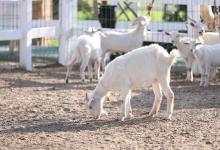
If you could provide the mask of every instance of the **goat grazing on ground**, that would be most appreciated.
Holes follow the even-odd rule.
[[[103,75],[99,81],[95,89],[90,97],[86,96],[87,105],[92,115],[98,118],[103,114],[108,115],[103,109],[103,104],[105,97],[109,91],[120,91],[121,96],[123,101],[120,119],[122,121],[128,117],[132,115],[131,104],[130,106],[131,91],[133,88],[142,87],[146,87],[152,85],[155,96],[154,103],[152,108],[148,116],[153,116],[157,114],[160,108],[163,92],[168,100],[167,104],[168,118],[171,119],[173,111],[174,103],[174,94],[170,87],[170,71],[171,67],[179,51],[173,50],[170,55],[165,49],[160,46],[156,44],[152,44],[152,45],[139,48],[131,51],[124,55],[118,57],[108,64],[105,71]]]

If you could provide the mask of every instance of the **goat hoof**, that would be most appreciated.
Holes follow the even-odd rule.
[[[102,115],[106,115],[104,116],[108,117],[108,113],[105,111],[104,110],[101,114]]]
[[[208,84],[204,84],[204,87],[208,87]]]
[[[121,114],[118,120],[122,122],[124,122],[126,117],[122,115]]]
[[[147,117],[152,118],[156,117],[155,116],[154,114],[148,114]]]
[[[67,85],[69,83],[69,79],[67,79],[65,81]]]
[[[126,121],[125,120],[125,117],[120,117],[119,121],[120,120],[122,122]]]
[[[155,117],[157,114],[157,112],[155,111],[151,111],[148,115],[148,117]]]
[[[131,113],[130,112],[128,116],[130,117],[128,118],[133,118],[133,114]]]
[[[172,120],[172,115],[170,115],[172,114],[168,115],[168,120]]]
[[[84,79],[80,80],[83,82],[81,83],[88,83],[88,81]]]

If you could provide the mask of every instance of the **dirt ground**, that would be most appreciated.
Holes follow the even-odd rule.
[[[162,106],[158,116],[154,118],[148,118],[147,113],[149,112],[153,102],[153,93],[150,88],[142,89],[134,89],[131,101],[134,117],[124,122],[117,121],[120,111],[119,93],[112,93],[110,100],[105,102],[104,106],[110,117],[104,117],[99,120],[94,120],[87,111],[84,103],[84,99],[86,92],[90,93],[95,88],[96,82],[86,84],[82,84],[79,79],[79,71],[74,71],[69,84],[67,86],[64,82],[65,72],[65,68],[61,67],[53,67],[49,68],[44,68],[36,69],[30,73],[20,70],[1,70],[0,75],[0,150],[28,150],[49,149],[53,150],[60,149],[71,149],[75,150],[84,149],[89,149],[93,150],[102,149],[125,149],[129,150],[150,149],[167,150],[171,149],[198,150],[207,150],[211,149],[220,150],[220,80],[213,82],[211,86],[207,88],[199,87],[198,77],[194,83],[185,82],[184,77],[172,76],[172,81],[171,85],[175,95],[175,107],[172,121],[166,120],[166,99],[164,98],[162,102]]]

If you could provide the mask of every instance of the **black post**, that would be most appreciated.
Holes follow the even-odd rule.
[[[100,5],[99,10],[98,18],[101,25],[101,27],[106,28],[115,28],[116,22],[117,18],[116,20],[116,16],[115,9],[116,5],[107,5],[106,3],[102,3],[102,5]]]

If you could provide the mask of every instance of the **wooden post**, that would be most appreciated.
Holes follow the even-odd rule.
[[[20,63],[21,67],[23,67],[28,71],[32,71],[32,39],[29,33],[32,27],[32,0],[21,0],[20,16],[20,27],[22,31],[22,37],[20,40]]]

